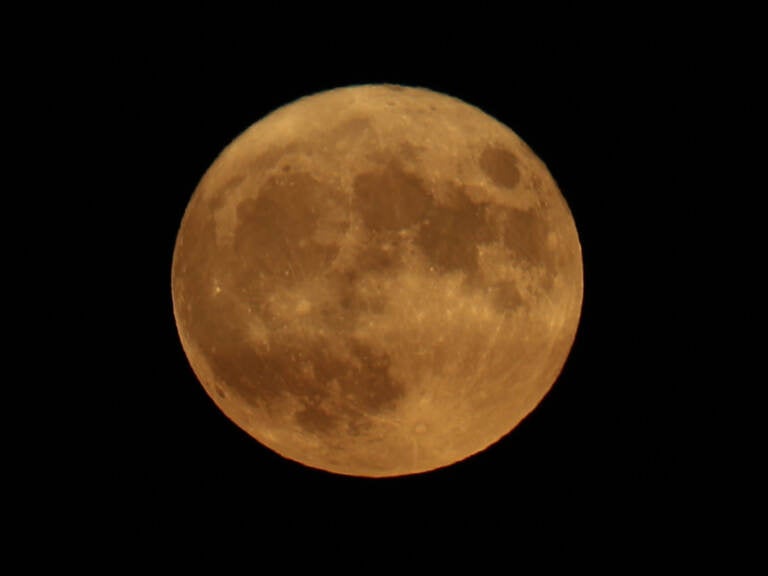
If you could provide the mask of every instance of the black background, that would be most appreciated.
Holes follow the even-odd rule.
[[[87,182],[73,204],[86,215],[68,234],[75,242],[66,274],[90,278],[87,285],[76,281],[67,321],[81,329],[70,339],[80,354],[64,354],[57,368],[77,376],[76,407],[68,411],[70,435],[47,433],[43,442],[58,476],[71,479],[72,492],[54,490],[52,498],[65,509],[64,518],[86,514],[95,530],[108,532],[134,522],[143,535],[237,530],[270,535],[260,543],[284,540],[341,544],[348,541],[397,542],[400,549],[422,548],[433,537],[442,551],[493,535],[508,547],[516,527],[545,538],[555,534],[636,546],[638,530],[647,546],[674,546],[676,529],[701,514],[693,472],[710,440],[700,423],[708,417],[692,407],[688,341],[683,336],[690,296],[682,282],[690,270],[691,237],[683,223],[691,220],[688,146],[697,137],[691,129],[700,72],[709,63],[696,44],[674,41],[674,28],[635,29],[623,21],[607,30],[548,29],[541,21],[515,23],[535,31],[524,36],[504,26],[495,28],[468,22],[422,28],[388,22],[379,31],[358,30],[309,35],[263,23],[245,38],[203,28],[145,29],[110,40],[109,29],[56,64],[67,72],[55,87],[78,85],[62,122],[84,139],[71,145]],[[221,150],[244,129],[279,106],[314,92],[346,85],[379,82],[425,87],[461,98],[509,125],[545,161],[571,208],[582,243],[585,293],[579,332],[561,376],[537,409],[506,437],[483,452],[450,467],[415,476],[375,480],[331,475],[281,458],[242,432],[215,407],[193,375],[175,330],[169,275],[175,238],[186,204],[202,175]]]

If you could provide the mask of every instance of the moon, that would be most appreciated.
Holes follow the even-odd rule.
[[[180,340],[192,368],[208,395],[225,415],[256,440],[286,458],[314,468],[345,475],[381,477],[419,473],[451,465],[489,447],[507,434],[540,403],[560,374],[572,346],[579,322],[583,293],[582,249],[571,211],[546,166],[512,130],[479,109],[453,97],[426,89],[391,85],[359,85],[322,92],[292,102],[259,120],[228,145],[205,173],[188,204],[176,238],[171,277],[173,308]]]

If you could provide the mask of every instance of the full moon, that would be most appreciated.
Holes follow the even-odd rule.
[[[580,242],[571,212],[545,164],[512,130],[479,109],[453,97],[426,89],[389,85],[363,85],[336,89],[302,98],[272,112],[246,130],[221,152],[202,178],[185,211],[176,240],[171,275],[173,307],[180,340],[192,368],[209,396],[225,415],[256,440],[286,458],[314,468],[346,475],[380,477],[419,473],[450,465],[489,447],[512,430],[540,403],[560,374],[573,343],[581,314],[583,278]]]

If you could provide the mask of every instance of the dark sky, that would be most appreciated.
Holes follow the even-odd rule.
[[[88,70],[90,100],[78,100],[83,109],[98,101],[90,141],[97,148],[104,191],[82,199],[83,207],[99,215],[82,241],[83,252],[100,271],[97,328],[84,337],[82,345],[98,351],[93,393],[83,399],[77,429],[81,456],[69,466],[87,475],[86,488],[98,494],[104,508],[96,515],[107,524],[121,516],[142,518],[145,525],[175,528],[209,518],[213,526],[264,524],[287,530],[366,532],[393,521],[407,542],[428,528],[443,534],[470,533],[468,526],[502,526],[519,521],[533,529],[577,531],[584,517],[614,527],[661,516],[689,501],[687,468],[701,449],[684,414],[688,398],[679,334],[683,316],[678,279],[685,274],[685,255],[690,243],[678,225],[689,197],[681,154],[687,140],[688,73],[699,64],[687,49],[667,54],[649,50],[646,35],[623,40],[619,30],[609,35],[516,43],[514,34],[492,38],[446,32],[408,43],[391,38],[392,51],[381,48],[381,39],[357,37],[356,44],[316,41],[294,51],[282,51],[273,43],[219,43],[194,30],[178,42],[139,42]],[[579,332],[563,373],[545,400],[512,434],[477,456],[451,467],[418,476],[379,480],[349,478],[313,470],[280,458],[238,429],[209,400],[190,369],[175,330],[170,293],[171,255],[182,212],[198,181],[220,150],[244,129],[280,105],[324,89],[372,81],[421,86],[454,95],[486,111],[515,130],[548,165],[572,210],[583,246],[585,295]]]

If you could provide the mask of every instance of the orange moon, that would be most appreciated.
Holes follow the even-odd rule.
[[[208,394],[225,415],[256,440],[285,457],[308,466],[346,475],[381,477],[418,473],[450,465],[485,449],[510,432],[542,400],[559,375],[573,343],[580,318],[583,290],[581,247],[573,217],[547,167],[512,130],[474,106],[428,89],[386,85],[360,85],[323,92],[290,103],[256,122],[224,149],[202,178],[185,211],[177,237],[172,266],[172,294],[176,325],[189,363]]]

